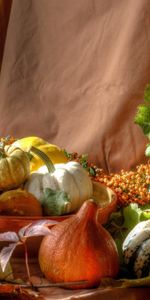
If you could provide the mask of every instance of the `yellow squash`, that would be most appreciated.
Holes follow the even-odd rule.
[[[50,144],[44,140],[38,137],[32,136],[28,137],[25,137],[18,140],[13,143],[13,145],[19,147],[25,151],[29,151],[31,148],[33,146],[39,149],[47,155],[51,160],[54,164],[57,163],[64,163],[68,161],[68,160],[63,149],[61,149],[57,146],[52,144]],[[31,156],[30,165],[30,170],[31,172],[35,171],[41,167],[44,163],[38,156],[34,155],[35,156]]]

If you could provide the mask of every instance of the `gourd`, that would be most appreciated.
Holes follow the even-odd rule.
[[[42,208],[38,200],[31,194],[24,190],[18,189],[14,190],[12,190],[4,192],[0,195],[0,215],[23,216],[42,216]]]
[[[73,161],[68,162],[65,164],[57,164],[53,165],[51,161],[37,149],[32,146],[32,150],[44,159],[50,172],[45,174],[40,171],[31,174],[31,175],[23,187],[29,192],[35,195],[35,196],[40,202],[44,206],[44,211],[51,215],[59,215],[67,213],[76,212],[81,206],[83,202],[91,197],[93,193],[93,186],[90,178],[87,171],[77,162]],[[51,197],[47,200],[45,197],[45,192],[48,188],[51,191],[60,191],[62,192],[61,196],[61,200],[57,200],[57,197]],[[60,205],[60,210],[57,209],[58,205]]]
[[[67,158],[63,149],[61,149],[57,146],[52,144],[50,144],[41,138],[34,136],[28,136],[30,137],[26,137],[16,140],[12,145],[12,146],[21,148],[24,151],[29,152],[32,146],[37,148],[46,154],[51,160],[54,164],[57,163],[63,163],[67,162]],[[44,164],[43,160],[40,159],[39,156],[33,155],[33,153],[31,153],[30,158],[30,171],[33,172],[39,169]]]
[[[146,220],[139,223],[133,228],[127,236],[123,243],[123,248],[124,260],[125,264],[134,276],[138,278],[149,276],[150,268],[150,220]]]
[[[119,259],[116,246],[112,238],[106,229],[104,229],[97,220],[98,205],[92,200],[86,200],[83,204],[78,212],[74,215],[51,228],[51,233],[42,240],[39,252],[39,262],[41,270],[47,279],[53,282],[72,282],[85,280],[87,282],[80,286],[72,286],[72,288],[78,288],[93,287],[99,285],[102,277],[116,277],[119,270]]]
[[[1,191],[19,187],[28,178],[30,171],[30,163],[28,155],[22,150],[21,149],[9,146],[5,146],[2,142],[0,145],[0,189]]]

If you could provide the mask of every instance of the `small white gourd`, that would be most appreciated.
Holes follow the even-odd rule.
[[[44,206],[44,191],[47,187],[55,191],[59,190],[68,194],[68,201],[63,204],[63,206],[61,201],[62,209],[63,214],[65,205],[66,209],[65,213],[69,213],[76,212],[80,208],[84,201],[90,198],[93,194],[93,185],[88,173],[81,165],[80,163],[73,161],[68,162],[64,164],[57,164],[53,165],[47,157],[46,162],[49,167],[49,174],[46,170],[46,166],[40,168],[36,173],[32,173],[30,177],[25,184],[24,188],[29,192],[35,195],[35,196]],[[37,148],[35,153],[41,154]],[[45,154],[41,156],[45,161]],[[57,205],[54,203],[54,207]],[[59,205],[59,202],[56,204]],[[52,213],[55,214],[55,212]]]

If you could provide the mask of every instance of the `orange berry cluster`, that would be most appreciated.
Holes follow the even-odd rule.
[[[133,171],[128,171],[120,170],[122,171],[118,174],[114,174],[112,173],[108,175],[105,174],[102,169],[98,169],[98,168],[95,169],[96,173],[95,180],[111,188],[116,192],[118,200],[118,205],[119,207],[128,205],[131,203],[137,203],[141,205],[150,204],[150,164],[142,164],[138,166],[137,166],[135,170]]]

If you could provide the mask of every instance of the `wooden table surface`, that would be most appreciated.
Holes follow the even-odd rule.
[[[54,287],[49,287],[43,288],[38,289],[36,300],[74,300],[79,299],[96,300],[100,299],[101,300],[150,300],[150,288],[146,287],[141,288],[109,288],[111,287],[104,288],[100,287],[96,289],[80,290],[70,290],[62,288]],[[30,270],[32,278],[34,283],[37,284],[41,283],[41,277],[42,275],[39,268],[37,258],[38,253],[37,249],[38,249],[42,238],[36,237],[32,238],[32,244],[29,239],[29,243],[28,248],[30,256]],[[26,279],[26,271],[24,259],[24,251],[20,246],[14,254],[14,256],[12,259],[13,270],[15,274],[16,278]],[[3,297],[2,298],[0,294],[0,299],[7,299],[5,300],[12,299],[27,300],[32,298],[17,298],[17,296],[11,298]],[[9,221],[10,230],[14,230],[11,227],[12,224]],[[5,244],[1,243],[0,248],[2,248]],[[6,231],[1,229],[0,225],[0,231]],[[21,255],[19,258],[19,253]],[[2,221],[0,224],[1,225]]]
[[[74,300],[79,299],[96,300],[100,299],[101,300],[150,300],[150,288],[148,287],[132,288],[121,288],[101,287],[94,289],[90,289],[72,290],[56,287],[45,287],[47,288],[42,288],[38,289],[38,292],[39,300]],[[37,261],[31,258],[30,263],[30,271],[32,276],[32,280],[35,285],[38,284],[47,284],[47,281],[41,277],[41,274]],[[25,266],[24,262],[21,257],[21,259],[14,260],[14,271],[16,272],[16,276],[22,278],[26,276]]]

